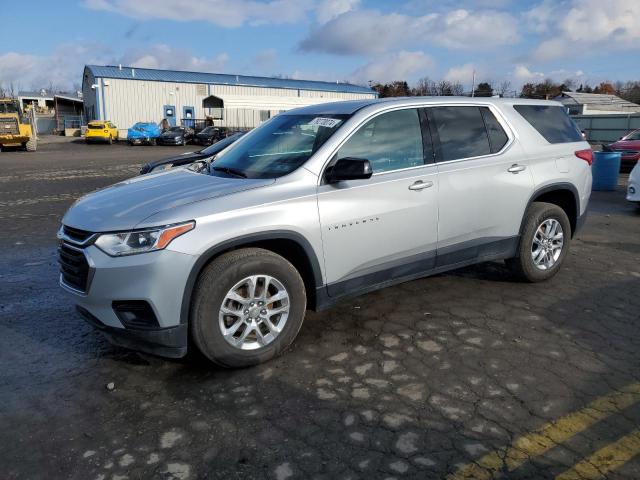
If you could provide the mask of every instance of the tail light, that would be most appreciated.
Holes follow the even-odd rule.
[[[583,150],[575,151],[575,156],[585,161],[591,166],[593,163],[593,151],[590,149],[585,149]]]

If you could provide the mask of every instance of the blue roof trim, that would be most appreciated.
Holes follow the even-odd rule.
[[[88,65],[84,67],[91,72],[96,78],[102,78],[174,82],[245,86],[294,89],[324,91],[348,93],[375,94],[371,88],[345,83],[336,83],[320,81],[299,80],[252,76],[194,72],[170,70],[161,70],[132,67],[104,66]]]

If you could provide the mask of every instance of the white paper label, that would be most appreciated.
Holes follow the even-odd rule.
[[[308,123],[308,125],[319,126],[330,128],[332,128],[339,124],[342,120],[338,119],[322,117],[317,117]]]

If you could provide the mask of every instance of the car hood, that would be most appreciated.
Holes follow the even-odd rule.
[[[71,227],[94,232],[101,232],[133,229],[145,219],[154,214],[188,204],[272,184],[276,180],[270,179],[246,179],[226,178],[197,173],[184,169],[177,169],[170,171],[133,178],[87,195],[79,199],[67,212],[63,218],[62,223]],[[190,219],[177,218],[176,222]]]

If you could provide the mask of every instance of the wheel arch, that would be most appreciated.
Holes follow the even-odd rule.
[[[528,210],[532,203],[537,202],[544,202],[554,204],[563,209],[568,216],[571,227],[571,237],[573,237],[578,226],[578,219],[580,215],[580,204],[578,191],[576,187],[569,183],[557,183],[545,186],[535,191],[528,202],[525,212]],[[523,216],[519,232],[521,234],[523,233],[525,216]]]
[[[308,306],[315,309],[318,302],[316,295],[316,289],[322,286],[322,274],[319,261],[311,244],[298,232],[279,230],[246,235],[225,241],[210,248],[201,255],[192,268],[187,279],[183,295],[180,314],[180,324],[188,323],[192,296],[197,278],[205,267],[216,258],[223,254],[233,250],[252,247],[263,248],[279,255],[288,260],[298,271],[303,279],[307,295]]]

